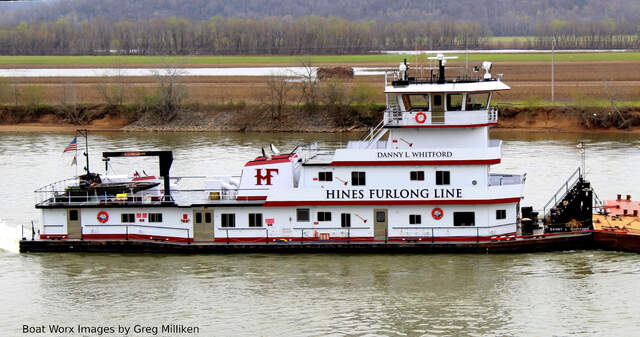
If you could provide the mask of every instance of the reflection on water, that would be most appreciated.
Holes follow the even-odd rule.
[[[18,255],[0,251],[0,287],[5,295],[0,302],[0,330],[16,336],[23,321],[33,324],[160,324],[175,323],[200,326],[203,335],[223,336],[236,335],[249,336],[386,335],[390,336],[437,335],[634,335],[640,327],[640,293],[634,290],[640,276],[640,255],[592,251],[513,255],[246,255],[210,256],[93,254],[40,254]],[[502,163],[492,169],[496,172],[528,172],[524,203],[540,207],[581,161],[574,145],[579,141],[586,143],[588,175],[600,197],[613,198],[616,193],[630,193],[638,197],[639,140],[632,135],[516,133],[494,132],[493,137],[504,139]],[[340,147],[358,134],[176,133],[101,133],[90,136],[91,169],[101,172],[105,169],[99,159],[101,151],[135,149],[174,150],[175,159],[172,173],[178,177],[238,173],[246,160],[260,154],[260,147],[273,143],[283,151],[318,139],[326,147]],[[0,134],[0,169],[4,174],[0,215],[7,225],[0,235],[5,238],[16,225],[35,217],[32,192],[38,186],[73,175],[75,168],[69,166],[73,155],[61,153],[73,135],[46,133],[42,134]],[[124,174],[143,169],[152,174],[158,171],[153,158],[113,159],[114,171]]]
[[[585,333],[600,335],[632,335],[640,325],[637,305],[640,295],[631,289],[640,275],[638,255],[604,252],[566,252],[516,255],[279,255],[181,256],[172,255],[52,254],[0,257],[0,264],[5,272],[0,278],[0,286],[21,295],[3,298],[0,327],[4,331],[16,331],[18,321],[67,323],[92,322],[103,324],[164,324],[171,322],[200,326],[205,335],[284,336],[349,335],[569,335]]]

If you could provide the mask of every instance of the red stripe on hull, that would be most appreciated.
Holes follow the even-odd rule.
[[[351,200],[323,200],[301,201],[266,201],[263,206],[268,207],[304,206],[312,206],[316,205],[319,206],[360,205],[364,206],[387,205],[458,205],[481,204],[497,204],[519,202],[521,198],[517,197],[513,198],[490,199],[472,200]]]
[[[68,235],[64,234],[51,234],[47,235],[45,234],[41,234],[40,237],[40,239],[67,239],[68,237]]]
[[[266,200],[267,198],[267,196],[239,196],[235,199],[238,200],[243,200],[247,201],[252,200]]]
[[[452,160],[430,161],[334,161],[330,163],[330,166],[404,166],[427,165],[474,165],[495,164],[499,164],[501,161],[501,159],[487,159],[485,160]]]
[[[399,128],[455,128],[472,127],[496,126],[498,123],[483,123],[481,124],[457,125],[414,125],[402,126]]]

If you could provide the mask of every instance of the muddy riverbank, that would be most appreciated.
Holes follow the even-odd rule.
[[[96,131],[231,131],[284,132],[337,132],[364,131],[378,123],[384,107],[378,105],[334,107],[317,107],[311,110],[298,106],[286,106],[279,111],[267,105],[215,105],[205,106],[197,105],[186,107],[179,112],[169,121],[158,119],[153,111],[141,111],[139,107],[131,106],[115,108],[97,104],[98,105],[82,105],[72,108],[61,106],[48,106],[35,109],[24,106],[0,106],[0,132],[57,132],[72,131],[78,128],[85,128]],[[602,132],[640,132],[640,107],[590,107],[578,106],[532,107],[499,106],[500,118],[497,128],[507,130],[575,132],[587,131]]]

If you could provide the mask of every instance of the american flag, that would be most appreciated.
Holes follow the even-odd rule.
[[[74,138],[70,143],[64,150],[63,153],[66,152],[73,151],[77,151],[77,137],[74,137]]]

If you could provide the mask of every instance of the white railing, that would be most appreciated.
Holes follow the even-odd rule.
[[[317,155],[319,150],[318,147],[318,143],[317,141],[310,144],[307,144],[299,146],[294,152],[298,153],[303,162],[306,162]]]
[[[388,109],[383,112],[383,122],[385,126],[420,126],[453,125],[479,125],[497,123],[498,117],[498,113],[496,108],[492,108],[488,110],[448,111],[444,112],[444,119],[440,118],[432,119],[432,112],[428,111],[420,111],[416,110],[406,111],[400,111],[393,109]],[[424,114],[424,116],[421,115],[417,118],[418,114]],[[421,124],[419,121],[423,121]]]
[[[36,191],[37,206],[47,206],[60,205],[73,206],[96,205],[158,205],[169,202],[180,205],[201,204],[214,204],[224,202],[249,202],[248,198],[243,198],[242,195],[266,195],[267,189],[223,189],[219,190],[205,189],[173,189],[171,196],[151,196],[147,195],[143,196],[139,196],[135,194],[128,194],[125,196],[121,196],[106,194],[99,195],[86,193],[85,195],[71,195],[67,190],[56,191],[52,190],[40,191]]]
[[[507,223],[509,224],[504,224],[482,227],[484,226],[467,226],[449,227],[441,226],[405,226],[391,227],[392,232],[389,236],[398,237],[404,237],[408,239],[413,237],[418,238],[424,238],[433,240],[437,237],[475,237],[477,241],[482,237],[486,237],[497,236],[516,232],[516,223]]]
[[[498,121],[498,109],[495,107],[493,107],[488,110],[488,122],[491,123],[497,123]]]

